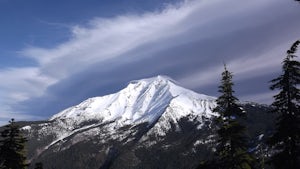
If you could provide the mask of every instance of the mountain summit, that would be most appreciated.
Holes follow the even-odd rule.
[[[122,90],[116,93],[101,97],[97,97],[91,98],[73,107],[71,107],[57,114],[50,118],[50,121],[60,121],[60,126],[74,130],[75,128],[88,121],[98,121],[98,123],[114,123],[113,128],[116,129],[124,126],[125,125],[133,125],[146,122],[151,125],[158,120],[158,119],[166,114],[170,115],[171,120],[175,121],[188,115],[202,116],[209,117],[215,114],[210,111],[215,105],[213,97],[198,94],[190,90],[181,87],[173,80],[165,76],[158,76],[151,78],[139,80],[130,82],[128,86]]]
[[[165,76],[159,76],[151,78],[132,81],[122,90],[116,93],[100,97],[96,97],[88,99],[77,105],[66,109],[55,115],[47,121],[41,122],[35,122],[22,128],[29,141],[27,146],[31,163],[39,162],[43,162],[46,169],[49,168],[72,168],[77,169],[87,168],[91,169],[108,168],[122,169],[149,168],[194,168],[198,161],[193,158],[198,159],[205,156],[211,152],[214,128],[212,118],[219,115],[211,111],[216,106],[215,98],[194,92],[179,86],[177,82]],[[179,158],[185,158],[184,164],[175,161]]]

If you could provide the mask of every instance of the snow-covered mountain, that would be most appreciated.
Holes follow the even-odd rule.
[[[164,76],[158,76],[156,77],[133,81],[129,83],[127,87],[116,93],[105,96],[90,98],[77,105],[64,110],[50,118],[48,121],[31,124],[23,127],[23,129],[30,140],[28,144],[30,160],[33,162],[40,161],[46,163],[45,168],[65,168],[66,164],[62,159],[71,159],[76,161],[73,163],[68,163],[68,167],[75,168],[85,168],[84,165],[88,165],[88,168],[97,168],[104,167],[108,165],[114,168],[120,168],[120,163],[123,168],[148,168],[144,166],[152,168],[156,157],[148,157],[152,152],[164,150],[168,152],[165,156],[178,158],[174,152],[182,151],[180,156],[186,156],[198,154],[203,155],[208,151],[213,135],[212,118],[218,115],[211,110],[216,106],[215,98],[197,93],[179,86],[174,80]],[[129,155],[131,162],[125,163]],[[152,159],[150,164],[145,165],[149,159]],[[55,164],[46,161],[55,160]],[[146,156],[143,152],[151,153]],[[197,165],[192,162],[189,166]],[[173,169],[179,166],[174,164]]]
[[[198,116],[202,115],[208,117],[215,114],[210,111],[215,106],[214,102],[215,98],[198,94],[190,90],[178,86],[176,82],[167,77],[162,76],[158,76],[153,78],[130,82],[126,88],[117,93],[101,97],[90,98],[76,106],[67,109],[53,116],[50,120],[62,121],[62,125],[75,127],[88,120],[94,119],[104,123],[114,121],[115,125],[114,128],[118,128],[130,124],[130,125],[147,122],[151,125],[165,113],[169,111],[173,110],[172,115],[173,120],[179,119],[189,114],[193,114]]]
[[[98,121],[92,125],[99,124],[110,123],[111,130],[115,130],[126,125],[135,125],[147,122],[149,126],[159,120],[159,125],[167,131],[170,127],[169,122],[175,123],[180,119],[189,115],[196,118],[200,121],[202,116],[208,118],[217,115],[211,111],[214,106],[215,108],[215,98],[209,96],[198,94],[190,90],[178,86],[176,82],[165,76],[157,76],[157,77],[130,82],[126,88],[117,93],[101,97],[91,98],[75,106],[69,108],[57,114],[50,118],[50,121],[55,121],[59,127],[63,129],[65,133],[58,133],[58,135],[65,135],[82,128],[82,124],[91,121]]]

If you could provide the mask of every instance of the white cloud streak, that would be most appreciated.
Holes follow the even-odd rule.
[[[98,18],[91,20],[88,26],[79,26],[79,25],[72,27],[72,36],[70,40],[52,49],[46,49],[35,47],[28,48],[23,51],[23,55],[36,59],[42,67],[52,71],[47,73],[49,73],[56,78],[63,78],[74,72],[74,65],[81,64],[75,71],[79,71],[86,68],[90,64],[116,58],[123,54],[140,46],[157,41],[171,36],[175,36],[183,30],[177,26],[181,21],[186,19],[194,9],[195,7],[189,3],[185,3],[179,8],[175,8],[172,6],[160,12],[152,13],[148,13],[139,16],[131,15],[120,16],[112,19],[108,19]],[[63,61],[64,59],[64,66],[57,66]],[[130,60],[130,55],[125,58]],[[55,69],[51,70],[54,67]]]
[[[218,60],[214,66],[209,68],[205,70],[201,69],[186,77],[186,76],[179,79],[180,82],[186,86],[191,88],[202,87],[209,85],[214,84],[220,79],[221,73],[224,69],[224,62],[227,67],[234,75],[234,79],[238,81],[241,80],[250,79],[254,77],[257,77],[273,73],[279,72],[280,70],[282,60],[286,55],[285,51],[290,48],[291,42],[289,41],[285,41],[265,52],[258,55],[253,56],[252,53],[246,53],[240,58],[235,58],[231,60]]]
[[[259,103],[271,104],[273,99],[273,97],[276,93],[277,95],[276,91],[271,91],[262,93],[255,94],[251,94],[240,97],[240,100],[247,101],[252,101],[254,100]]]

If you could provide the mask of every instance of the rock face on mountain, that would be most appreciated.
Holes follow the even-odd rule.
[[[130,82],[127,87],[117,93],[101,97],[91,98],[75,106],[69,108],[53,116],[47,121],[41,122],[37,122],[27,125],[22,128],[29,141],[27,146],[28,148],[28,153],[31,163],[42,162],[46,169],[50,168],[95,169],[103,168],[122,169],[147,169],[158,168],[167,169],[194,168],[198,165],[200,160],[209,156],[212,152],[214,136],[214,129],[213,118],[219,114],[212,112],[212,110],[216,105],[214,97],[198,94],[190,90],[180,87],[172,79],[162,76]],[[264,112],[268,109],[263,106],[246,104],[245,109],[254,112],[250,117],[255,117],[257,112]],[[268,129],[266,123],[262,123],[263,128],[252,131],[251,135],[255,136],[261,134]]]

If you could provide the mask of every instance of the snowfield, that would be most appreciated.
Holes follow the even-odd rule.
[[[77,134],[76,139],[83,140],[96,135],[100,137],[121,140],[128,137],[128,135],[132,135],[135,131],[118,132],[118,129],[129,125],[134,126],[144,123],[148,123],[148,126],[152,126],[150,130],[141,138],[141,142],[147,141],[149,135],[163,136],[175,125],[177,131],[181,131],[178,121],[182,118],[186,118],[199,121],[198,130],[202,127],[203,123],[201,123],[204,118],[208,119],[218,115],[211,110],[216,106],[215,100],[216,98],[197,93],[179,86],[177,82],[165,76],[159,76],[130,82],[126,88],[116,93],[100,97],[96,97],[88,99],[77,105],[64,110],[50,118],[48,123],[40,124],[41,129],[39,131],[39,136],[54,135],[55,139],[43,149],[47,149],[53,145],[61,143],[69,137]],[[23,128],[30,131],[30,126]],[[101,126],[101,131],[98,127]]]

